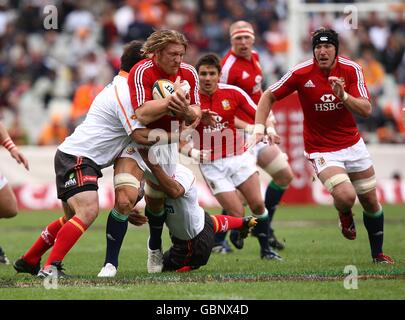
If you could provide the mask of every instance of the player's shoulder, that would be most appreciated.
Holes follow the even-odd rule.
[[[345,70],[352,71],[352,72],[355,71],[361,70],[362,68],[359,64],[353,61],[346,57],[342,56],[338,56],[338,62],[341,68]]]
[[[222,94],[235,94],[239,95],[248,96],[246,92],[244,90],[237,86],[229,84],[223,83],[218,83],[218,88]]]
[[[144,72],[151,69],[154,65],[153,61],[151,58],[148,58],[144,59],[135,64],[131,69],[130,73]]]
[[[313,70],[314,64],[314,59],[312,58],[305,61],[294,66],[294,67],[289,71],[295,75],[304,75],[309,73]]]
[[[257,60],[259,60],[259,54],[256,50],[252,50],[252,56]]]
[[[198,81],[198,75],[196,69],[191,65],[187,63],[181,63],[179,72],[183,78],[189,81],[194,81],[196,84]]]
[[[180,66],[181,71],[187,73],[191,73],[195,74],[196,73],[196,69],[190,64],[183,62],[182,62]]]
[[[218,83],[218,88],[223,91],[228,91],[226,90],[231,91],[241,91],[243,90],[238,87],[234,85],[223,83]]]
[[[231,51],[233,50],[229,50],[226,54],[221,60],[221,66],[224,68],[231,68],[235,66],[238,60],[238,57]]]

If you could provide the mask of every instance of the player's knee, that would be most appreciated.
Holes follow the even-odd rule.
[[[259,203],[255,203],[250,206],[251,211],[255,214],[258,215],[262,214],[265,210],[265,206],[263,202],[257,202]]]
[[[5,218],[7,219],[15,217],[18,213],[17,206],[15,205],[13,205],[9,207],[4,209],[1,213],[0,218]]]
[[[340,188],[337,190],[332,194],[336,203],[339,203],[341,207],[347,208],[351,208],[354,206],[356,199],[356,193],[355,193],[353,188]]]
[[[98,203],[88,203],[87,205],[83,205],[83,206],[75,210],[76,212],[76,216],[82,220],[85,224],[89,226],[90,225],[94,222],[97,217],[99,212],[99,208]]]
[[[131,197],[127,192],[123,191],[118,191],[117,193],[116,191],[115,204],[115,209],[119,212],[123,214],[127,214],[131,211],[135,204],[135,199],[131,198]]]
[[[279,186],[286,187],[290,184],[293,179],[293,175],[292,171],[290,167],[288,167],[281,170],[275,174],[273,176],[273,181]]]

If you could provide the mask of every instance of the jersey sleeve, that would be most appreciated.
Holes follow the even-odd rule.
[[[136,129],[141,128],[146,128],[140,122],[136,120],[132,106],[129,91],[127,88],[120,88],[116,85],[114,85],[114,97],[116,101],[116,105],[118,105],[117,111],[117,115],[125,130],[128,136]]]
[[[351,66],[351,70],[349,78],[349,83],[345,89],[351,95],[357,98],[360,97],[364,98],[370,101],[370,97],[368,89],[366,85],[362,68],[358,65],[358,64],[354,63]]]
[[[142,64],[138,64],[133,67],[130,71],[128,79],[128,84],[130,92],[130,96],[133,109],[135,110],[139,107],[143,105],[147,101],[152,100],[152,89],[153,83],[150,82],[152,78],[148,70],[148,66],[146,62]]]
[[[269,87],[270,91],[274,94],[277,99],[278,100],[279,100],[291,94],[295,91],[297,90],[297,75],[291,70],[285,74],[281,79]]]
[[[190,86],[190,96],[191,100],[190,103],[200,105],[200,100],[198,90],[199,92],[199,84],[198,75],[194,67],[190,65],[186,64],[182,64],[182,68],[185,69],[184,78],[189,82]]]
[[[195,178],[191,170],[180,165],[177,165],[175,176],[175,181],[182,185],[185,191],[185,194],[190,190],[192,186],[195,181]]]
[[[238,104],[238,107],[235,114],[238,118],[238,114],[241,115],[241,113],[247,115],[251,120],[255,120],[255,115],[257,110],[257,106],[247,93],[241,89],[237,87],[236,86],[234,90],[235,92],[235,96],[237,100]]]

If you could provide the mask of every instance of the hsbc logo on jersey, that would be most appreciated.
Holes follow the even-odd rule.
[[[324,94],[320,99],[322,100],[320,101],[327,102],[332,102],[336,99],[334,95],[330,94]]]
[[[324,103],[318,103],[314,105],[315,107],[315,111],[322,111],[320,112],[326,111],[330,111],[339,110],[343,108],[343,103],[341,102],[335,103],[333,102],[337,99],[336,98],[333,94],[325,94],[319,99]]]
[[[204,133],[208,133],[219,132],[229,127],[229,123],[230,122],[226,121],[222,123],[223,118],[221,116],[217,115],[212,118],[214,118],[216,122],[215,126],[204,126],[203,131]]]

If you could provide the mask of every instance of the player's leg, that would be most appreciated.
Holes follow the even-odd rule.
[[[350,240],[354,240],[356,237],[356,232],[352,209],[356,199],[356,193],[354,188],[345,169],[339,166],[330,166],[323,170],[318,175],[318,177],[325,186],[332,196],[334,201],[334,205],[338,212],[341,226],[341,230],[344,237]]]
[[[0,177],[0,218],[12,218],[16,216],[18,211],[16,198],[10,186],[5,179],[6,178],[1,179],[1,174]]]
[[[147,268],[149,273],[157,273],[162,271],[163,265],[162,240],[162,233],[167,214],[164,207],[164,199],[165,195],[162,191],[158,190],[158,186],[154,185],[152,182],[147,180],[145,186],[145,200],[146,204],[145,209],[145,214],[148,219],[149,231],[149,237],[147,243],[148,255]]]
[[[202,266],[207,264],[214,245],[214,221],[208,213],[205,213],[204,220],[204,227],[197,236],[189,240],[181,240],[173,236],[171,237],[172,245],[170,249],[165,252],[163,260],[164,260],[163,265],[164,263],[163,271],[168,271],[185,272],[197,269]],[[242,218],[233,218],[237,220]]]
[[[43,277],[52,274],[56,271],[56,276],[63,276],[61,263],[63,259],[81,236],[93,222],[96,218],[99,210],[98,193],[98,180],[102,175],[100,167],[90,159],[83,157],[78,157],[64,153],[57,149],[55,156],[55,162],[56,182],[58,198],[65,202],[69,208],[69,212],[74,212],[74,216],[63,225],[58,232],[49,256],[38,276]]]
[[[201,164],[200,167],[202,175],[207,185],[223,209],[224,212],[229,215],[242,217],[244,214],[244,209],[243,204],[232,180],[229,176],[228,168],[233,166],[232,159],[227,158],[218,160],[210,164]],[[215,234],[215,244],[212,250],[216,253],[220,253],[224,254],[232,252],[231,247],[225,239],[228,232],[220,232]]]
[[[66,204],[68,203],[62,201],[62,206],[64,211],[64,215],[55,220],[46,226],[38,238],[26,253],[22,257],[18,259],[14,262],[13,266],[16,271],[20,273],[29,273],[33,275],[37,275],[40,269],[40,262],[41,258],[54,244],[57,235],[59,231],[62,227],[68,220],[74,216],[74,211]]]
[[[284,244],[276,239],[272,226],[273,218],[277,207],[280,202],[283,195],[293,178],[293,173],[287,159],[287,155],[281,151],[277,145],[270,145],[272,146],[266,145],[258,151],[257,164],[272,177],[272,179],[267,188],[265,194],[265,204],[269,217],[269,241],[271,246],[280,250],[284,248]]]
[[[258,239],[260,246],[260,255],[262,259],[271,260],[281,260],[281,257],[273,251],[271,249],[269,244],[268,223],[268,216],[267,211],[265,207],[260,188],[260,182],[258,174],[255,171],[251,176],[238,186],[238,190],[240,190],[247,202],[252,212],[254,217],[257,218],[257,224],[252,231]],[[243,169],[240,173],[243,174]]]
[[[373,165],[364,171],[350,173],[349,175],[355,189],[360,202],[363,208],[363,221],[368,234],[371,251],[371,255],[374,262],[379,263],[385,263],[392,264],[395,262],[388,256],[383,254],[384,221],[384,214],[383,209],[377,198],[376,187],[376,180]]]
[[[115,200],[114,208],[110,212],[108,216],[106,228],[106,254],[104,263],[102,269],[98,275],[100,277],[114,277],[117,271],[119,254],[128,226],[128,217],[132,209],[139,200],[141,182],[143,178],[143,172],[135,160],[127,157],[116,159],[114,166],[114,178]]]
[[[99,211],[99,200],[97,191],[93,190],[89,190],[78,193],[67,199],[67,203],[76,214],[64,224],[57,234],[54,245],[46,261],[42,270],[37,275],[41,277],[45,277],[53,274],[55,267],[57,270],[57,276],[62,277],[66,275],[62,272],[62,263],[63,259],[83,234],[96,219]]]
[[[15,196],[5,177],[0,174],[0,218],[11,218],[17,216],[17,205]],[[5,253],[0,246],[0,264],[8,264],[10,263]]]
[[[235,217],[228,215],[210,215],[213,222],[214,228],[214,233],[222,233],[229,230],[236,230],[240,231],[242,239],[246,238],[248,234],[251,230],[257,223],[257,218],[252,216],[240,217]]]

